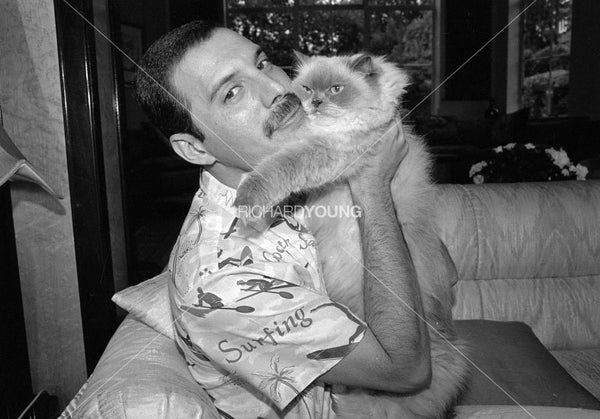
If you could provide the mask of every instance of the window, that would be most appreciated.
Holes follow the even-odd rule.
[[[571,12],[572,0],[539,0],[525,12],[522,39],[522,94],[523,106],[530,108],[530,116],[536,118],[543,118],[567,115],[568,111],[567,105],[569,82],[569,65],[571,37]]]
[[[226,25],[264,48],[274,63],[286,68],[292,68],[292,50],[296,49],[308,55],[332,55],[365,51],[380,55],[386,55],[405,69],[411,75],[413,83],[405,97],[405,107],[410,110],[423,101],[414,112],[420,114],[430,114],[430,99],[422,101],[431,91],[434,78],[434,24],[436,17],[435,0],[225,0]]]

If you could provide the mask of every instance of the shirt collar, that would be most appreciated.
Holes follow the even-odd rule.
[[[218,180],[206,170],[202,170],[200,177],[200,189],[205,194],[209,201],[217,204],[228,209],[231,212],[235,212],[233,205],[233,203],[236,197],[236,190],[224,184]]]

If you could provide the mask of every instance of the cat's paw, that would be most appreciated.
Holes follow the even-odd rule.
[[[246,176],[239,185],[233,205],[237,207],[239,211],[244,211],[250,214],[260,217],[272,206],[273,198],[268,190],[270,190],[265,179],[255,172],[252,172]]]
[[[250,213],[243,210],[238,209],[237,216],[242,226],[261,232],[265,230],[269,227],[269,217],[265,215],[258,212],[254,213]]]
[[[252,228],[258,231],[262,231],[268,227],[268,212],[270,207],[262,204],[269,201],[268,193],[262,178],[256,177],[252,173],[245,176],[237,189],[236,198],[233,203],[237,210],[237,216],[242,224],[246,227]]]

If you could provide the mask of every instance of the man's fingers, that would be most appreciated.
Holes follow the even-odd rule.
[[[388,129],[378,143],[374,154],[379,155],[383,153],[389,154],[391,156],[395,156],[401,160],[408,152],[408,143],[405,139],[404,133],[400,122],[394,122]]]
[[[399,156],[400,158],[404,158],[408,153],[410,148],[409,143],[402,138],[402,140],[400,144]]]

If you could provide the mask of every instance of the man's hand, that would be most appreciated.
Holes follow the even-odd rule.
[[[368,141],[370,145],[368,151],[360,158],[364,161],[354,163],[363,165],[359,175],[350,179],[350,183],[354,183],[357,186],[372,186],[373,183],[388,186],[397,171],[400,164],[408,152],[409,147],[404,137],[402,127],[400,121],[394,121],[383,135],[379,133]]]

